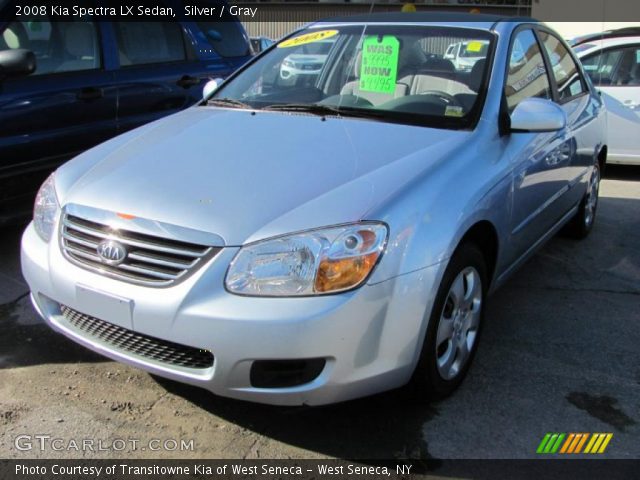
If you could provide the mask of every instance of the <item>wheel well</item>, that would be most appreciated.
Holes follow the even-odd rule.
[[[499,245],[497,232],[493,224],[485,220],[474,224],[464,235],[459,244],[468,243],[472,243],[479,247],[483,254],[486,262],[490,282],[492,280],[496,265]]]
[[[600,169],[600,175],[602,176],[604,173],[605,168],[608,149],[606,145],[604,145],[598,154],[598,161]]]

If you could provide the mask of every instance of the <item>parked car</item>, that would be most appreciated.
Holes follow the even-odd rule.
[[[640,165],[640,93],[640,28],[628,28],[592,35],[575,44],[574,48],[581,60],[586,72],[602,95],[607,108],[609,129],[607,163]]]
[[[228,397],[275,404],[324,404],[358,397],[412,383],[427,399],[450,394],[464,378],[478,345],[487,297],[562,227],[580,239],[591,232],[596,213],[600,175],[607,147],[604,105],[565,42],[543,24],[490,16],[468,15],[436,17],[417,13],[409,24],[403,14],[353,16],[316,23],[298,32],[241,68],[201,104],[118,137],[76,157],[49,177],[38,192],[33,219],[22,238],[22,268],[35,308],[51,327],[81,344],[114,359]],[[476,89],[431,69],[425,46],[454,36],[489,44]],[[308,45],[330,37],[335,40],[314,85],[283,84],[273,72]],[[564,71],[548,62],[555,51]]]
[[[272,39],[262,36],[257,37],[251,37],[250,39],[253,52],[257,54],[265,50],[275,43]]]
[[[45,15],[36,17],[22,16],[12,21],[0,21],[0,166],[0,223],[27,216],[38,187],[50,172],[69,158],[116,135],[187,107],[202,99],[202,86],[209,78],[226,77],[249,58],[250,50],[247,35],[238,21],[210,22],[136,22],[54,21]],[[16,10],[9,1],[0,18],[7,19]],[[32,58],[27,52],[35,55],[35,72],[27,68]]]
[[[295,82],[302,78],[307,80],[312,79],[320,73],[329,52],[335,40],[328,39],[302,45],[300,49],[293,54],[289,55],[281,64],[280,69],[280,77],[284,80]]]
[[[640,26],[636,27],[628,27],[617,29],[607,30],[599,32],[578,36],[567,41],[573,47],[578,46],[576,45],[587,43],[591,41],[606,38],[616,38],[634,36],[640,35]]]
[[[457,42],[450,45],[445,52],[444,57],[446,59],[451,60],[456,70],[465,71],[470,72],[477,61],[486,58],[486,52],[490,43],[483,41],[474,41],[470,42],[466,41],[464,42]]]

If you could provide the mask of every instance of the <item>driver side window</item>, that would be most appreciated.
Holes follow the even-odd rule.
[[[14,21],[7,26],[0,37],[0,49],[25,49],[30,50],[36,55],[36,71],[31,75],[36,75],[97,69],[101,67],[101,61],[100,42],[96,23],[88,21],[64,22],[51,22],[47,16],[41,16],[26,20]]]
[[[518,32],[512,42],[507,81],[505,87],[505,95],[510,113],[523,99],[534,97],[552,99],[549,79],[541,51],[532,30],[527,29]]]

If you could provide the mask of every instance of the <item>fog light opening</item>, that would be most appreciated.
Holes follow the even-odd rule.
[[[313,358],[311,359],[281,360],[258,360],[253,362],[250,372],[250,380],[251,386],[258,388],[284,388],[300,386],[311,382],[317,378],[323,370],[327,361],[323,358]]]

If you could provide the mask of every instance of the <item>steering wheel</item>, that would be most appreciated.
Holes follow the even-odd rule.
[[[444,103],[448,106],[453,106],[462,107],[462,105],[457,98],[450,94],[446,92],[438,90],[427,90],[423,92],[420,92],[420,95],[427,95],[434,96],[440,99]]]

